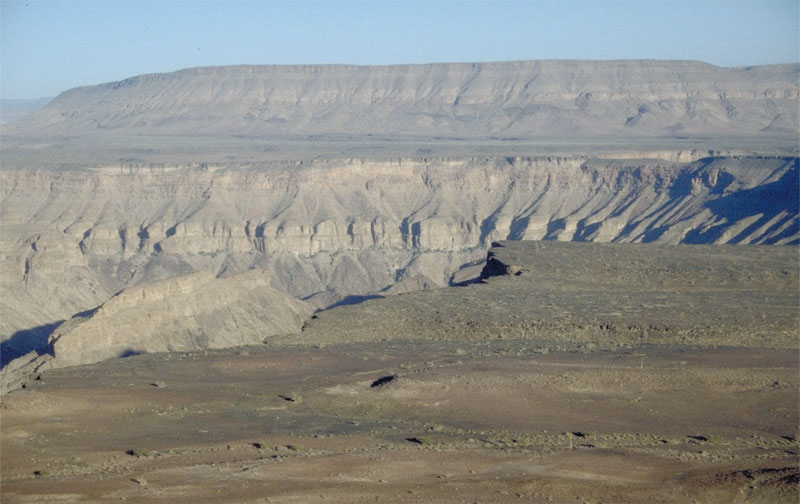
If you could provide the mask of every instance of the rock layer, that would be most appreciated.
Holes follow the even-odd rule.
[[[206,270],[190,274],[150,283],[124,290],[85,316],[78,316],[63,324],[54,332],[50,340],[57,367],[89,363],[130,354],[216,348],[258,343],[271,335],[296,332],[311,312],[311,308],[304,303],[268,287],[269,279],[262,271],[252,271],[219,279]]]
[[[442,287],[461,265],[483,257],[490,242],[505,239],[620,242],[798,244],[798,158],[774,157],[704,158],[690,164],[658,160],[604,160],[576,157],[413,159],[386,161],[350,160],[219,166],[109,166],[76,169],[4,170],[0,175],[2,191],[3,338],[70,318],[75,313],[95,307],[123,288],[203,269],[222,276],[253,268],[268,271],[271,286],[322,308],[351,296],[374,294],[399,282]]]

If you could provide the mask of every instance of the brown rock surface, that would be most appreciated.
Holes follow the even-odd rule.
[[[312,311],[311,306],[269,287],[269,277],[262,271],[252,270],[247,272],[217,279],[211,272],[202,271],[145,284],[124,290],[84,316],[77,316],[57,328],[51,337],[50,343],[54,356],[53,367],[85,364],[137,353],[184,351],[199,349],[218,348],[257,343],[272,335],[296,332]]]
[[[356,306],[344,306],[318,313],[316,318],[308,322],[300,335],[280,336],[283,342],[327,343],[357,341],[382,341],[406,338],[409,333],[424,339],[489,340],[497,338],[528,339],[535,341],[568,342],[594,348],[612,348],[635,344],[681,344],[793,348],[797,343],[800,297],[797,251],[795,247],[677,245],[506,241],[491,249],[483,276],[489,280],[456,288],[408,293],[395,298],[368,300]]]
[[[134,286],[120,292],[95,309],[80,313],[56,327],[50,336],[47,345],[38,350],[12,361],[2,370],[0,389],[3,393],[20,385],[33,373],[48,369],[85,364],[143,353],[182,351],[231,347],[257,343],[272,335],[297,332],[313,310],[309,305],[269,287],[269,278],[263,271],[252,270],[218,279],[206,270]]]

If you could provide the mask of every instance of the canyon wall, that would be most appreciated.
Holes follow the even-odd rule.
[[[164,352],[226,347],[261,343],[265,337],[299,331],[302,324],[311,314],[311,306],[270,288],[268,275],[262,271],[253,270],[218,280],[212,272],[202,271],[144,284],[124,290],[94,310],[79,315],[58,327],[50,337],[49,343],[60,367],[94,362],[139,353]]]
[[[392,292],[447,285],[460,266],[483,258],[490,242],[504,239],[619,242],[800,244],[798,213],[798,158],[787,157],[713,157],[686,163],[658,160],[606,160],[578,157],[358,160],[271,163],[254,165],[122,165],[63,169],[3,170],[1,174],[3,338],[29,343],[40,329],[49,333],[54,325],[76,313],[96,307],[124,288],[202,270],[224,277],[252,269],[267,271],[270,286],[320,308],[391,288]],[[4,350],[14,355],[9,342]]]

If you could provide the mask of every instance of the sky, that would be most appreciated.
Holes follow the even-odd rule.
[[[494,0],[488,1],[418,0],[295,0],[0,0],[0,99],[26,99],[53,96],[73,87],[115,81],[141,74],[167,72],[189,67],[240,64],[323,64],[338,63],[368,65],[447,62],[474,62],[553,59],[684,59],[704,61],[721,67],[797,62],[800,58],[800,0]]]

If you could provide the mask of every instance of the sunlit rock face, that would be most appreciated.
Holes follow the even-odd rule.
[[[312,310],[307,304],[270,288],[268,276],[263,271],[252,270],[245,273],[217,279],[212,272],[202,271],[145,284],[127,289],[107,301],[97,309],[76,317],[61,325],[51,336],[50,341],[55,359],[53,365],[60,367],[94,362],[139,353],[182,351],[260,343],[270,335],[296,332]]]

